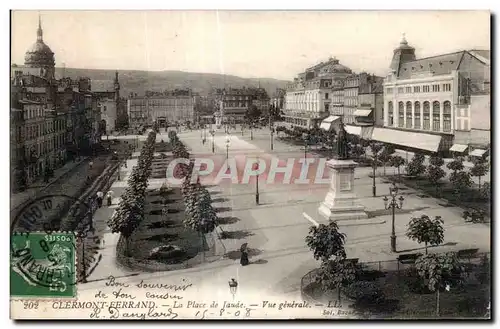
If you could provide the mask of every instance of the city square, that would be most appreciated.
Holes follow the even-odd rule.
[[[62,231],[75,233],[74,272],[79,302],[46,304],[53,309],[67,309],[72,318],[115,319],[236,319],[345,318],[368,319],[427,319],[446,318],[489,319],[490,298],[491,224],[490,49],[461,49],[455,52],[426,57],[419,56],[420,46],[412,44],[405,33],[393,47],[385,76],[352,69],[334,56],[301,70],[291,81],[271,91],[259,82],[238,87],[219,85],[208,93],[195,91],[191,86],[139,91],[129,90],[130,72],[110,71],[108,80],[68,77],[55,67],[54,54],[44,42],[42,15],[38,15],[35,45],[26,52],[24,65],[11,65],[12,164],[11,227],[12,235]],[[50,197],[50,210],[37,215],[33,201]],[[36,310],[25,310],[24,318],[37,318]],[[55,312],[50,318],[67,319],[65,312]]]

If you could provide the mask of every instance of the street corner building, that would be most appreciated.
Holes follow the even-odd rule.
[[[120,105],[118,71],[114,80],[101,81],[111,87],[102,89],[100,82],[84,77],[73,78],[65,76],[65,68],[55,68],[55,55],[43,39],[42,21],[40,16],[35,43],[26,51],[24,65],[12,64],[10,80],[11,94],[10,120],[11,146],[11,188],[13,193],[21,192],[41,178],[80,156],[90,155],[99,148],[102,135],[115,129],[116,118],[120,113]]]
[[[375,140],[393,144],[401,148],[418,151],[447,154],[451,152],[462,154],[475,149],[488,150],[490,141],[490,50],[466,50],[425,58],[417,59],[414,47],[410,46],[404,36],[399,45],[394,51],[393,58],[390,64],[390,71],[384,81],[384,102],[383,127],[375,127],[372,137]]]

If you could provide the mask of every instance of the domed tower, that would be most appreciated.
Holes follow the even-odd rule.
[[[416,60],[415,53],[415,48],[409,46],[404,34],[401,41],[399,47],[394,50],[394,52],[390,67],[392,73],[397,75],[399,72],[400,65],[403,63]]]
[[[40,76],[49,79],[53,79],[55,76],[55,63],[54,54],[48,46],[44,43],[43,38],[43,31],[41,25],[41,18],[39,15],[39,25],[37,31],[37,39],[35,43],[28,49],[25,55],[25,65],[29,67],[40,68]]]

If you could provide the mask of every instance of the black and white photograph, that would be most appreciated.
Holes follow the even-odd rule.
[[[492,320],[492,212],[491,55],[492,13],[487,10],[135,10],[75,10],[19,9],[10,11],[10,191],[9,258],[10,318],[16,320],[431,320]]]

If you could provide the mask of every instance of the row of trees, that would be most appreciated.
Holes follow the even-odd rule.
[[[317,272],[316,280],[325,292],[337,290],[339,305],[341,301],[341,292],[343,291],[345,295],[355,299],[357,304],[365,303],[373,305],[382,301],[384,297],[383,290],[373,282],[364,280],[359,266],[354,262],[347,259],[345,248],[346,235],[340,232],[336,221],[330,221],[328,225],[322,224],[310,228],[309,234],[306,238],[306,243],[313,252],[314,258],[322,262]],[[427,249],[428,245],[440,245],[444,239],[443,220],[439,217],[431,218],[426,215],[413,218],[409,223],[406,235],[411,239],[425,244],[425,254],[418,257],[415,264],[415,268],[423,284],[427,285],[428,289],[437,293],[437,312],[439,312],[439,290],[456,282],[457,275],[463,270],[455,253],[433,254],[428,254]]]
[[[455,157],[452,161],[448,163],[446,167],[452,171],[449,176],[450,181],[458,198],[474,185],[473,184],[472,177],[478,177],[479,179],[478,190],[484,194],[483,197],[489,198],[489,184],[487,183],[482,188],[481,183],[481,179],[489,170],[488,164],[484,158],[480,157],[473,160],[474,165],[469,171],[465,170],[464,161],[462,157]],[[436,194],[439,194],[439,184],[440,180],[446,177],[446,173],[442,168],[444,161],[440,156],[434,155],[430,157],[428,166],[424,166],[425,156],[417,153],[407,165],[406,170],[408,175],[414,177],[420,177],[425,176],[436,188]]]
[[[218,218],[215,210],[212,205],[212,200],[209,192],[205,187],[200,184],[199,180],[192,182],[192,177],[194,165],[193,159],[191,159],[188,165],[182,164],[178,165],[177,173],[183,180],[181,188],[185,209],[185,216],[183,221],[185,226],[200,233],[200,237],[204,242],[202,234],[213,232],[218,223]],[[169,134],[170,141],[173,147],[173,154],[175,158],[180,158],[189,159],[190,155],[185,146],[179,139],[177,135],[174,131],[170,131]]]
[[[443,170],[444,160],[441,156],[435,154],[429,157],[429,162],[427,166],[425,164],[425,155],[421,153],[416,153],[411,160],[407,162],[404,158],[396,154],[394,145],[377,142],[363,139],[356,135],[348,134],[347,136],[349,143],[349,151],[351,158],[359,160],[364,160],[376,168],[380,166],[384,167],[384,177],[386,174],[386,167],[394,167],[397,172],[399,181],[401,178],[401,169],[404,165],[407,175],[413,177],[426,177],[436,188],[436,194],[439,194],[439,184],[442,179],[446,177],[446,172]],[[481,187],[481,178],[488,173],[489,169],[487,162],[482,156],[473,160],[474,166],[469,171],[465,170],[462,157],[456,157],[453,161],[447,164],[447,168],[451,170],[449,179],[453,187],[458,198],[466,192],[473,184],[472,177],[478,177],[479,181],[478,188],[483,198],[490,198],[490,184],[486,183]],[[336,136],[334,130],[327,131],[316,127],[309,129],[298,127],[294,127],[290,129],[280,125],[275,131],[284,133],[288,138],[297,141],[304,141],[303,137],[307,136],[306,142],[310,145],[320,145],[327,148],[333,148]],[[371,156],[369,159],[366,153],[368,148],[371,152]]]
[[[113,233],[119,232],[123,236],[128,239],[144,218],[145,212],[145,205],[147,182],[152,170],[152,164],[154,153],[156,134],[155,132],[150,132],[145,143],[142,148],[139,156],[137,165],[133,168],[128,180],[128,184],[124,192],[116,210],[111,218],[107,222]]]

